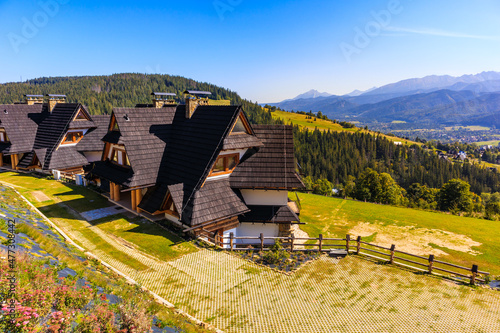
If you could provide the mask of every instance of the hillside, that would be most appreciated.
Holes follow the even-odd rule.
[[[306,120],[307,116],[303,114],[294,113],[283,111],[275,111],[271,113],[274,119],[279,119],[286,124],[291,124],[300,126],[301,128],[305,128],[309,130],[313,130],[317,129],[321,131],[344,132],[358,132],[370,134],[375,135],[379,135],[391,141],[398,142],[411,145],[412,144],[422,145],[422,143],[418,143],[410,140],[403,139],[398,137],[382,134],[356,127],[350,128],[345,128],[338,123],[335,123],[330,120],[326,120],[318,118],[312,119],[307,119]]]

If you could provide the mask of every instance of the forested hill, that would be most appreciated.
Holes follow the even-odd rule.
[[[381,135],[367,133],[360,131],[352,133],[347,132],[313,131],[302,130],[295,125],[294,134],[296,157],[304,176],[310,176],[314,179],[327,179],[334,184],[347,184],[349,176],[359,177],[362,172],[369,168],[381,172],[389,173],[403,188],[408,189],[412,184],[417,183],[433,188],[439,188],[445,183],[452,179],[457,178],[467,181],[471,186],[471,191],[480,194],[484,192],[500,192],[500,173],[493,172],[476,164],[468,163],[457,163],[440,159],[437,154],[429,151],[417,145],[398,145]]]
[[[21,101],[24,94],[65,94],[70,102],[78,102],[87,106],[92,114],[109,114],[113,107],[132,107],[138,104],[151,103],[151,91],[176,93],[179,103],[183,100],[183,91],[190,89],[208,91],[212,92],[211,99],[227,99],[236,105],[243,105],[244,109],[252,122],[257,123],[272,123],[270,113],[264,112],[260,106],[256,104],[243,99],[236,93],[228,89],[178,76],[154,74],[126,74],[103,76],[61,77],[39,78],[20,83],[12,83],[0,84],[0,104],[7,104]]]

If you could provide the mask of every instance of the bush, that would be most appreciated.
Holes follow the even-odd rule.
[[[279,240],[275,242],[275,243],[271,248],[271,250],[267,252],[266,253],[263,258],[264,261],[268,264],[278,264],[284,260],[289,258],[290,254],[284,249],[280,240]]]

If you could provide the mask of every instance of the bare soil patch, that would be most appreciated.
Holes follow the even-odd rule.
[[[475,255],[482,254],[471,248],[483,245],[466,236],[436,229],[418,228],[410,226],[401,226],[374,224],[363,222],[357,225],[350,230],[351,235],[366,237],[377,233],[373,242],[378,245],[390,248],[391,244],[395,244],[397,249],[419,255],[426,255],[433,254],[437,256],[445,256],[447,253],[439,249],[432,247],[431,243],[440,247]]]
[[[31,193],[33,197],[34,197],[36,201],[40,202],[49,201],[51,200],[46,194],[40,191],[35,191],[31,192]]]

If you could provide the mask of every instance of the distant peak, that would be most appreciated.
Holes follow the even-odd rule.
[[[303,99],[307,99],[321,97],[328,97],[333,95],[325,92],[320,92],[314,89],[312,89],[307,92],[299,95],[292,99],[292,100]]]

